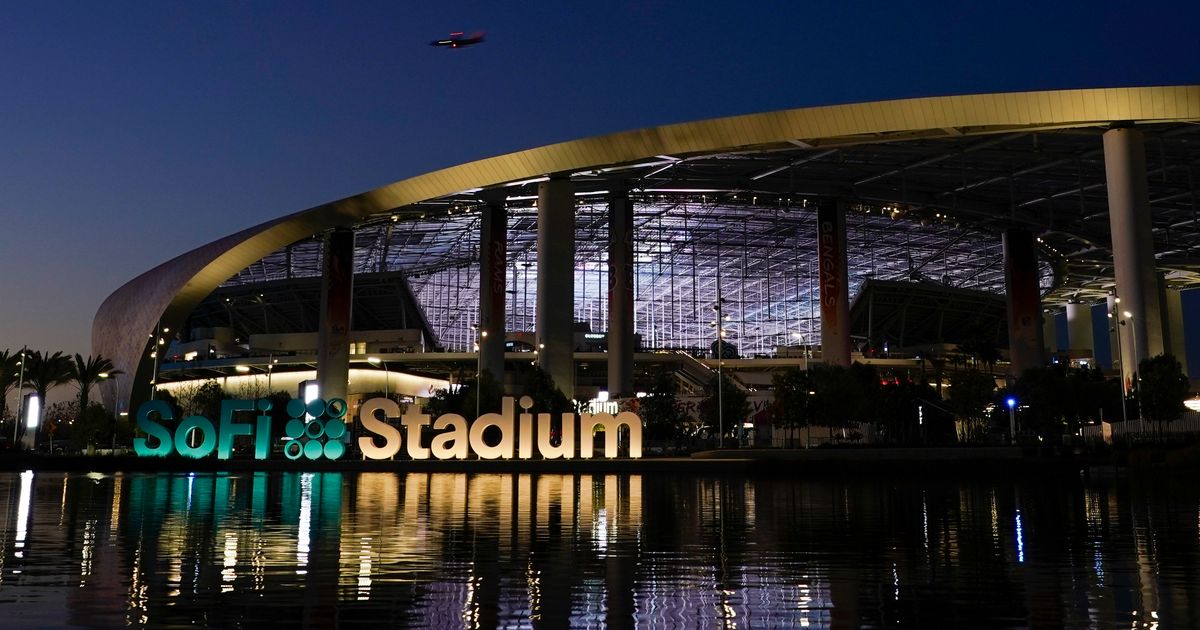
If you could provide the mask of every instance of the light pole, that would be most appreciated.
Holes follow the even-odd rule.
[[[723,356],[725,331],[723,326],[726,318],[723,312],[723,304],[724,300],[721,294],[720,284],[718,281],[717,290],[717,300],[712,308],[716,314],[716,321],[712,323],[716,330],[716,358],[718,365],[718,381],[717,385],[718,403],[718,421],[719,427],[718,448],[722,448],[724,435],[723,428]]]
[[[111,444],[112,443],[112,451],[115,453],[116,432],[116,423],[114,418]],[[111,375],[107,372],[102,372],[98,374],[98,381],[106,381]],[[54,451],[53,440],[53,435],[51,435],[50,448],[50,452],[52,455]],[[82,414],[83,410],[81,409],[80,413]]]
[[[1124,362],[1125,358],[1122,356],[1119,366],[1121,373],[1119,376],[1122,388],[1122,400],[1121,404],[1122,414],[1122,425],[1127,427],[1127,411],[1126,406],[1128,394],[1127,387],[1127,383],[1123,373]],[[1120,327],[1123,323],[1116,319],[1112,325],[1112,330],[1116,332],[1117,340],[1117,351],[1120,352],[1121,344],[1121,336]],[[1111,312],[1107,314],[1110,320],[1114,320],[1114,314]],[[1114,302],[1119,304],[1120,298],[1115,298]]]
[[[476,330],[476,335],[474,345],[474,349],[477,355],[476,390],[476,418],[480,417],[481,411],[482,387],[482,373],[483,369],[482,364],[482,346],[487,337],[487,331],[482,329],[482,327],[471,326],[472,330]]]
[[[169,333],[170,329],[161,327],[161,323],[153,336],[154,340],[152,353],[151,355],[153,359],[152,376],[150,386],[150,400],[154,400],[156,395],[158,369],[160,348],[166,341],[160,336],[165,333]]]
[[[799,332],[793,332],[792,337],[798,340],[801,344],[802,356],[804,360],[803,365],[804,371],[807,372],[808,348],[804,341],[804,335]]]
[[[1009,411],[1010,429],[1010,444],[1015,446],[1016,442],[1015,433],[1016,428],[1015,417],[1015,409],[1017,402],[1015,398],[1010,396],[1005,400]]]
[[[1134,352],[1133,361],[1136,362],[1132,365],[1134,377],[1137,383],[1136,391],[1137,397],[1139,425],[1144,431],[1145,422],[1142,410],[1142,394],[1140,386],[1140,366],[1136,363],[1138,356],[1138,350],[1136,329],[1132,313],[1124,310],[1123,314],[1126,319],[1121,321],[1122,326],[1128,321],[1131,331]]]
[[[19,379],[17,391],[17,396],[18,404],[16,416],[14,418],[13,448],[16,448],[18,426],[21,421],[21,414],[24,400],[22,394],[24,388],[23,377],[25,369],[24,361],[27,353],[27,346],[23,346],[18,364],[20,365]]]

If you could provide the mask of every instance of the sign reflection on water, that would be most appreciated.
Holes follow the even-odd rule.
[[[854,625],[930,626],[945,620],[1004,618],[1016,625],[1194,624],[1189,604],[1200,596],[1197,576],[1200,492],[1186,483],[1147,489],[1040,480],[1036,485],[997,483],[833,481],[583,475],[261,473],[204,475],[70,475],[26,472],[0,475],[0,505],[4,505],[0,605],[37,625],[186,625],[202,618],[209,625],[372,623],[416,627],[517,625],[631,625],[756,627]]]

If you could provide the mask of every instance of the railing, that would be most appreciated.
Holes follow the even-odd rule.
[[[1170,434],[1174,435],[1200,433],[1200,412],[1187,412],[1178,419],[1170,422],[1161,423],[1152,421],[1143,422],[1136,420],[1124,422],[1105,423],[1083,427],[1081,431],[1082,438],[1095,440],[1108,439],[1115,437],[1148,434]]]

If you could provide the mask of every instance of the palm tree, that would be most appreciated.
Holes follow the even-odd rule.
[[[10,390],[18,383],[18,376],[20,356],[20,352],[14,353],[7,349],[0,352],[0,421],[6,417],[7,409],[7,397]]]
[[[79,407],[81,415],[87,408],[89,401],[89,394],[92,387],[101,380],[123,373],[115,369],[111,360],[100,355],[90,356],[85,360],[80,354],[76,353],[73,358],[73,362],[69,362],[70,380],[74,382],[79,392]]]
[[[39,406],[37,427],[42,426],[48,392],[56,386],[71,382],[71,359],[63,355],[61,351],[52,354],[37,351],[27,354],[25,375],[26,381],[38,396]],[[20,440],[25,428],[24,423],[18,423],[18,440]]]

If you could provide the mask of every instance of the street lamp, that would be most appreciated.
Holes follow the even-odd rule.
[[[1122,400],[1121,404],[1122,416],[1122,425],[1127,427],[1127,411],[1126,406],[1128,394],[1128,385],[1123,374],[1123,368],[1125,359],[1122,355],[1119,365],[1122,372],[1119,376],[1122,388]],[[1121,352],[1121,336],[1120,325],[1124,324],[1118,320],[1112,326],[1111,330],[1115,331],[1117,339],[1117,352]],[[1110,312],[1106,314],[1111,321],[1114,317],[1114,314]],[[1115,298],[1113,302],[1119,303],[1121,298]]]
[[[165,345],[165,340],[160,335],[170,332],[169,327],[161,327],[161,323],[159,329],[152,336],[154,340],[153,347],[151,354],[153,361],[150,396],[151,401],[155,399],[157,384],[160,346]]]
[[[716,357],[718,364],[718,381],[717,386],[718,392],[718,417],[719,425],[718,448],[722,448],[724,435],[723,428],[723,374],[722,370],[724,349],[725,344],[724,339],[725,335],[724,322],[727,318],[723,312],[724,299],[721,295],[721,287],[718,279],[717,290],[717,299],[712,308],[716,313],[717,320],[709,324],[716,328]]]
[[[481,411],[483,358],[482,346],[489,333],[481,327],[471,326],[472,330],[476,331],[476,337],[474,343],[474,349],[477,355],[476,388],[476,418],[480,417]]]
[[[381,365],[385,372],[384,393],[384,397],[388,398],[388,382],[390,379],[390,374],[386,362],[384,362],[378,357],[368,357],[367,362],[373,365]]]
[[[113,426],[111,448],[115,454],[116,430],[116,425],[114,421]],[[107,372],[102,372],[98,374],[98,378],[101,382],[107,380],[111,375]],[[50,445],[50,453],[53,454],[54,450],[54,443],[53,434],[51,434]]]
[[[801,346],[804,370],[807,372],[808,348],[804,341],[804,335],[799,332],[794,332],[790,335],[800,342]]]
[[[1010,442],[1012,445],[1016,445],[1015,432],[1016,425],[1015,422],[1015,409],[1017,402],[1016,398],[1011,396],[1006,399],[1006,403],[1009,411],[1010,427]]]
[[[278,363],[278,359],[273,359],[273,354],[269,354],[269,361],[266,368],[267,372],[267,396],[269,397],[272,392],[272,377],[274,366]]]

